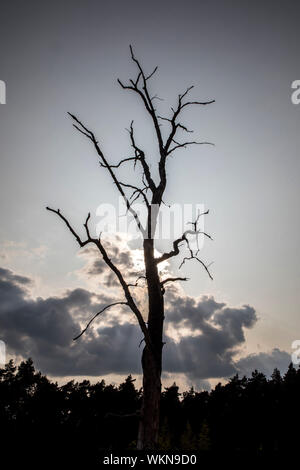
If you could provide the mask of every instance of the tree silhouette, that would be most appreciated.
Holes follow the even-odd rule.
[[[179,97],[170,117],[159,115],[154,105],[154,100],[158,98],[150,93],[149,82],[157,70],[157,66],[149,75],[145,72],[130,46],[131,58],[137,68],[137,77],[124,84],[120,79],[118,82],[122,89],[135,93],[140,100],[147,114],[151,120],[159,153],[158,170],[158,182],[151,171],[148,155],[137,141],[132,120],[129,130],[129,137],[133,152],[132,156],[121,160],[116,164],[111,164],[94,133],[76,116],[70,113],[75,128],[91,142],[99,158],[100,165],[109,173],[114,184],[125,202],[128,213],[132,216],[143,239],[144,262],[145,266],[144,274],[137,279],[135,283],[128,283],[120,269],[110,257],[101,236],[97,239],[91,235],[89,227],[90,212],[84,224],[87,239],[82,240],[65,216],[58,210],[48,207],[48,210],[58,215],[66,225],[81,247],[91,244],[96,246],[101,257],[116,277],[123,291],[124,299],[111,303],[95,314],[81,332],[75,339],[79,338],[96,318],[106,310],[117,305],[127,306],[133,312],[141,329],[145,343],[142,355],[143,383],[143,394],[137,445],[138,449],[154,449],[157,443],[159,428],[159,418],[161,387],[165,287],[168,283],[188,280],[183,277],[169,277],[162,280],[158,266],[163,262],[179,255],[183,245],[187,250],[188,255],[183,257],[181,265],[190,260],[197,260],[212,279],[209,268],[199,256],[199,250],[194,250],[190,242],[192,237],[196,237],[200,234],[211,239],[209,234],[199,229],[199,219],[207,213],[199,213],[189,229],[172,242],[172,250],[155,257],[155,245],[154,241],[159,212],[167,185],[167,162],[171,155],[191,145],[204,144],[209,143],[192,140],[179,141],[178,134],[191,132],[180,120],[183,110],[194,105],[206,106],[215,100],[205,101],[189,100],[188,96],[194,86],[188,87]],[[117,174],[118,168],[131,163],[141,168],[141,181],[134,185],[120,180]],[[134,288],[138,286],[141,279],[145,279],[148,301],[148,313],[145,321],[134,295]],[[147,213],[145,228],[134,206],[136,200],[142,201]],[[165,137],[161,129],[163,125],[168,126]]]

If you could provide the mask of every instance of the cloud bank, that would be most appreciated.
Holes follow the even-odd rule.
[[[37,366],[42,372],[55,376],[99,376],[109,374],[118,374],[141,373],[140,359],[141,351],[138,346],[142,337],[139,328],[128,314],[126,307],[116,307],[117,311],[108,313],[83,335],[79,340],[74,342],[72,338],[80,332],[81,328],[93,314],[113,300],[109,288],[106,294],[98,295],[88,290],[79,288],[66,291],[62,297],[34,298],[30,295],[31,279],[14,273],[8,269],[0,268],[0,338],[5,341],[9,353],[23,358],[32,357]],[[172,286],[167,294],[164,357],[163,370],[168,374],[183,373],[192,383],[199,383],[211,378],[225,378],[237,373],[248,374],[256,368],[270,375],[275,366],[284,370],[290,361],[290,357],[286,352],[275,349],[270,353],[253,354],[241,359],[236,359],[237,354],[245,340],[244,330],[253,327],[257,321],[256,311],[252,306],[231,307],[222,302],[218,302],[211,296],[204,296],[197,299],[181,294]],[[98,270],[102,274],[102,266],[95,266]]]

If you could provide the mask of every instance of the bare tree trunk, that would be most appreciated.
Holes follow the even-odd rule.
[[[164,307],[164,300],[156,262],[154,258],[154,244],[152,239],[146,239],[144,242],[144,252],[148,290],[149,307],[148,320],[148,329],[152,347],[151,351],[147,344],[143,351],[142,359],[143,377],[143,401],[142,405],[137,447],[139,449],[155,449],[157,445],[159,426],[161,382],[163,335]]]
[[[140,450],[152,450],[156,448],[157,444],[159,428],[160,403],[161,387],[160,372],[159,374],[152,360],[152,355],[146,346],[143,352],[142,364],[143,368],[143,400],[141,412],[141,416],[139,426],[137,448]]]

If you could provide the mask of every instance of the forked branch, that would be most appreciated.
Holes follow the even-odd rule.
[[[149,92],[147,83],[149,79],[153,77],[153,76],[157,70],[157,67],[154,68],[153,72],[146,76],[140,63],[135,56],[133,50],[132,46],[130,45],[131,58],[136,65],[138,69],[138,75],[136,80],[130,80],[130,85],[124,85],[122,81],[118,78],[118,82],[123,89],[131,90],[139,95],[142,100],[147,111],[151,117],[155,130],[158,142],[160,152],[162,155],[163,149],[163,140],[155,109],[151,98]],[[142,82],[140,87],[139,82]]]
[[[144,157],[144,153],[138,147],[135,142],[134,138],[132,124],[130,130],[131,142],[135,151],[135,155],[139,160],[143,166],[144,173],[147,183],[153,194],[152,200],[152,204],[160,206],[167,183],[166,166],[166,160],[168,156],[178,149],[185,148],[189,145],[196,144],[207,144],[214,145],[209,142],[205,142],[189,141],[180,143],[175,140],[176,134],[179,129],[186,132],[192,132],[182,123],[177,120],[182,110],[191,105],[200,105],[204,106],[214,103],[216,100],[200,101],[193,100],[185,101],[186,96],[193,88],[193,86],[188,87],[184,93],[178,95],[178,101],[176,109],[171,108],[173,113],[171,118],[158,115],[153,105],[153,99],[158,98],[156,94],[151,99],[148,87],[148,81],[157,72],[157,67],[148,75],[146,75],[140,63],[134,54],[132,46],[130,46],[131,59],[137,67],[138,71],[136,80],[130,79],[128,84],[124,84],[119,78],[118,82],[123,89],[135,92],[141,99],[145,108],[152,120],[157,139],[160,157],[158,164],[160,181],[157,187],[154,183],[149,170],[149,167]],[[159,123],[159,119],[169,122],[171,129],[168,136],[164,142]],[[172,143],[176,145],[171,147]]]
[[[145,341],[152,351],[154,351],[152,346],[147,327],[142,315],[135,302],[130,292],[129,287],[119,269],[113,262],[109,257],[107,252],[100,238],[95,238],[91,237],[89,229],[88,224],[90,217],[89,213],[87,217],[84,226],[86,231],[87,237],[86,241],[82,241],[78,234],[73,228],[68,221],[65,216],[62,215],[59,209],[57,210],[47,207],[46,209],[58,215],[64,222],[81,247],[83,247],[92,242],[97,247],[101,254],[104,261],[107,265],[115,274],[123,290],[126,299],[126,303],[130,308],[135,315],[138,321],[140,327],[145,337]]]
[[[209,211],[205,211],[207,212],[199,213],[195,221],[189,223],[193,225],[193,230],[187,230],[183,233],[181,237],[173,241],[173,249],[169,252],[163,254],[155,260],[157,264],[167,260],[176,256],[180,254],[180,247],[184,242],[188,250],[189,250],[190,256],[184,258],[179,267],[179,270],[187,260],[195,259],[204,267],[211,280],[213,278],[209,270],[210,265],[206,265],[198,256],[199,248],[197,250],[193,250],[190,245],[189,235],[195,236],[197,241],[197,247],[198,245],[198,235],[202,235],[212,240],[212,237],[207,232],[198,229],[198,222],[200,217],[209,213]],[[180,278],[174,278],[174,280],[187,280]]]
[[[87,128],[74,114],[68,113],[71,117],[77,124],[72,124],[75,128],[89,139],[93,144],[100,159],[100,163],[107,169],[111,176],[113,181],[115,184],[119,192],[123,198],[125,202],[127,210],[132,214],[140,231],[144,236],[144,230],[137,213],[132,206],[132,204],[126,195],[113,169],[115,166],[108,163],[106,158],[95,137],[94,133]]]

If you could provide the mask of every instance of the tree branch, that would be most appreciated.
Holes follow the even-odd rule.
[[[185,147],[192,144],[203,144],[208,142],[186,142],[182,144],[178,143],[174,139],[178,129],[184,130],[186,132],[192,132],[185,126],[181,123],[176,121],[183,108],[191,104],[206,105],[213,103],[216,100],[212,100],[203,102],[190,101],[190,102],[183,103],[183,100],[185,97],[194,86],[189,86],[183,94],[178,94],[178,103],[176,109],[172,108],[173,115],[171,119],[160,116],[159,118],[165,120],[169,122],[171,126],[171,130],[167,139],[164,145],[159,164],[161,180],[160,182],[161,196],[162,197],[166,184],[166,176],[165,169],[167,156],[171,154],[175,150],[179,148]],[[174,142],[178,145],[170,149],[172,142]]]
[[[161,286],[162,286],[167,283],[169,282],[182,281],[188,281],[189,279],[185,277],[173,277],[168,278],[164,279],[166,280],[161,281]]]
[[[129,161],[137,161],[137,157],[127,157],[129,158],[125,158],[119,161],[118,164],[112,165],[113,164],[108,165],[112,168],[119,168],[121,165],[122,164]],[[104,168],[109,168],[105,165],[104,165],[100,160],[100,166]]]
[[[160,184],[156,187],[151,177],[149,168],[145,161],[143,152],[137,146],[134,140],[132,125],[130,132],[132,145],[139,159],[143,166],[144,173],[148,184],[153,194],[151,203],[160,206],[166,186],[166,158],[175,150],[193,144],[211,144],[207,142],[186,142],[182,144],[178,144],[170,150],[170,146],[174,139],[176,133],[178,129],[188,132],[192,132],[184,125],[176,120],[182,110],[186,107],[192,105],[207,105],[212,103],[216,100],[202,101],[190,101],[184,102],[183,100],[193,87],[188,87],[184,93],[178,95],[178,102],[176,110],[172,108],[173,114],[171,119],[160,116],[156,114],[156,110],[153,106],[153,99],[158,96],[151,98],[148,89],[147,81],[153,76],[157,69],[157,67],[147,76],[146,76],[140,63],[135,56],[133,50],[132,45],[130,48],[131,58],[138,68],[138,75],[136,80],[129,79],[130,84],[126,85],[118,78],[118,82],[123,89],[132,91],[139,95],[148,113],[151,117],[154,127],[156,133],[160,156],[159,165]],[[159,124],[158,119],[167,120],[171,126],[170,134],[164,143]]]
[[[128,287],[143,287],[145,286],[138,285],[139,280],[142,279],[146,280],[146,276],[142,275],[140,276],[139,276],[134,284],[128,284]]]
[[[156,186],[151,176],[150,169],[148,164],[146,161],[145,157],[145,153],[137,146],[134,135],[133,122],[135,121],[131,121],[130,128],[128,131],[130,135],[131,145],[135,152],[135,156],[137,160],[141,163],[146,180],[152,192],[155,192],[156,188]]]
[[[199,257],[198,259],[199,247],[195,253],[190,246],[190,241],[189,243],[188,235],[193,235],[197,237],[201,234],[212,240],[212,238],[206,231],[198,230],[197,225],[200,217],[209,213],[208,210],[202,213],[199,213],[195,221],[193,222],[189,222],[189,224],[193,224],[194,230],[187,230],[183,233],[181,237],[173,241],[173,249],[169,252],[163,254],[158,258],[155,259],[156,263],[158,264],[171,258],[177,256],[180,252],[180,244],[185,242],[188,249],[190,253],[190,257],[184,257],[184,258],[179,267],[179,270],[187,260],[196,259],[205,269],[211,279],[213,279],[211,274],[209,270],[209,266],[204,263]],[[174,278],[174,280],[187,280],[182,278]],[[198,245],[198,238],[197,240],[197,247]]]
[[[168,150],[167,155],[169,155],[177,149],[180,148],[186,148],[186,146],[191,145],[210,145],[214,146],[214,143],[204,141],[202,142],[194,141],[190,141],[182,143],[177,142],[175,139],[172,139],[172,140],[176,145],[170,149]]]
[[[130,45],[131,58],[136,65],[139,71],[136,81],[130,80],[131,85],[124,85],[119,78],[117,81],[123,89],[131,90],[138,94],[141,98],[147,111],[151,117],[157,137],[160,153],[162,155],[164,146],[159,124],[158,120],[148,89],[147,82],[154,74],[157,70],[157,66],[150,75],[146,76],[139,62],[135,56],[133,50],[132,46]],[[140,77],[142,80],[142,88],[139,88],[139,81]]]
[[[187,237],[187,235],[197,235],[201,234],[207,237],[212,240],[212,237],[207,233],[203,231],[197,230],[198,231],[192,230],[186,230],[182,235],[182,236],[174,241],[173,242],[173,250],[162,255],[155,260],[157,264],[158,264],[171,258],[178,255],[180,252],[179,248],[180,244],[180,243],[184,242],[189,243]]]
[[[207,265],[199,258],[192,253],[190,257],[185,257],[179,267],[179,270],[182,267],[186,260],[196,259],[199,263],[203,266],[211,280],[213,280],[213,278],[209,270],[209,266],[213,263],[211,263],[208,265]]]
[[[150,204],[148,200],[146,195],[145,195],[144,191],[146,191],[150,188],[146,186],[145,187],[141,189],[133,185],[121,182],[120,181],[120,185],[124,187],[133,189],[134,190],[129,199],[131,201],[131,205],[139,196],[142,196],[144,199],[145,203],[148,208],[150,207]],[[136,198],[132,201],[132,199],[135,194],[138,194]]]
[[[74,115],[68,112],[71,117],[79,126],[73,124],[73,126],[88,138],[93,144],[100,159],[103,164],[108,170],[112,178],[124,200],[128,211],[132,214],[141,233],[144,237],[144,231],[142,225],[136,212],[131,206],[132,206],[121,186],[113,170],[113,166],[109,164],[102,151],[92,131],[91,131]],[[81,128],[84,130],[82,132]]]
[[[75,231],[71,226],[67,219],[62,215],[59,209],[55,210],[48,207],[46,209],[58,215],[65,223],[81,247],[85,246],[89,243],[95,244],[100,252],[104,261],[108,266],[116,275],[125,295],[127,305],[131,308],[137,319],[140,327],[145,337],[146,343],[154,354],[154,352],[147,327],[142,315],[135,302],[131,294],[128,286],[120,271],[116,265],[112,261],[109,257],[100,239],[92,238],[90,234],[88,226],[88,222],[90,218],[90,214],[88,214],[85,224],[84,224],[88,238],[87,240],[83,242]]]
[[[79,236],[72,227],[66,218],[61,214],[60,209],[56,210],[49,207],[46,207],[47,210],[52,212],[58,215],[65,223],[70,231],[76,239],[81,248],[82,247],[83,247],[89,243],[89,240],[87,240],[83,242]],[[85,223],[87,223],[89,216],[88,217]]]
[[[213,100],[202,102],[198,102],[196,101],[183,103],[183,100],[188,93],[195,87],[192,86],[188,87],[184,93],[178,95],[178,102],[176,110],[172,108],[173,114],[172,118],[168,119],[171,125],[171,131],[168,137],[164,148],[166,154],[169,150],[169,148],[174,138],[178,128],[180,128],[186,131],[187,132],[189,132],[185,126],[180,123],[177,123],[176,120],[184,107],[193,104],[203,105],[207,105],[215,102],[215,100]]]
[[[126,302],[115,302],[109,305],[108,305],[94,315],[91,319],[87,324],[85,328],[82,330],[80,334],[73,338],[74,341],[78,339],[86,332],[90,325],[95,319],[98,316],[106,310],[111,307],[117,305],[128,305],[128,303]]]

